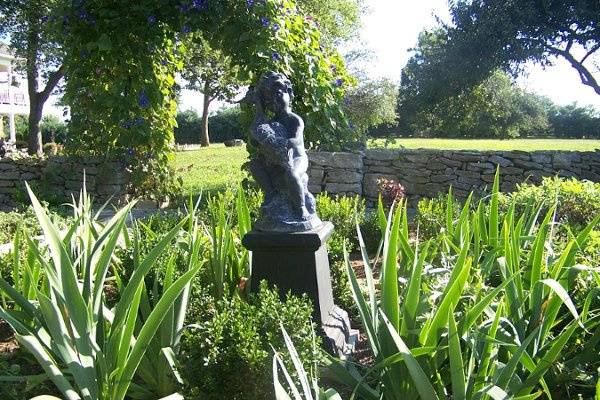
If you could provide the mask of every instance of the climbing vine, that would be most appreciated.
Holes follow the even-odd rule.
[[[190,1],[156,0],[119,1],[115,0],[75,0],[63,9],[63,18],[54,22],[61,25],[66,51],[67,81],[65,99],[71,107],[71,140],[67,147],[73,153],[117,156],[140,176],[140,187],[147,189],[161,182],[167,182],[170,174],[167,167],[173,138],[176,110],[176,92],[175,75],[181,69],[185,47],[183,37],[197,31],[213,46],[228,54],[239,64],[240,78],[250,83],[267,70],[275,70],[287,74],[293,80],[296,96],[295,107],[305,117],[307,145],[314,147],[337,148],[356,139],[341,110],[345,89],[354,82],[344,68],[343,60],[334,50],[324,48],[319,44],[320,34],[315,23],[300,14],[292,0],[194,0]],[[151,181],[142,182],[144,176],[152,176]]]

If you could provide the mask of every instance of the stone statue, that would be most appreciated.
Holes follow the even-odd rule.
[[[261,215],[254,228],[261,231],[282,232],[302,232],[311,230],[321,226],[322,222],[317,215],[314,196],[308,191],[308,159],[304,146],[303,132],[304,126],[302,118],[292,112],[291,105],[294,97],[290,80],[283,74],[271,72],[263,76],[255,87],[251,87],[242,102],[254,104],[256,108],[256,117],[251,127],[249,144],[256,149],[248,164],[250,172],[263,191],[265,196],[261,209]]]

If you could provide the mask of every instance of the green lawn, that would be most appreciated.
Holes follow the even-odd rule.
[[[483,139],[446,139],[424,138],[401,138],[388,143],[387,147],[396,148],[400,146],[413,149],[422,148],[449,150],[521,150],[525,151],[548,150],[590,151],[600,148],[600,140],[570,139],[519,139],[505,140]],[[385,147],[385,139],[376,139],[369,142],[369,147]]]
[[[183,180],[183,195],[197,194],[201,191],[213,191],[222,189],[231,184],[236,185],[246,176],[246,173],[241,171],[242,164],[247,161],[248,154],[245,146],[227,148],[222,144],[215,144],[207,148],[202,148],[198,150],[186,151],[182,151],[175,153],[174,165],[178,174]]]

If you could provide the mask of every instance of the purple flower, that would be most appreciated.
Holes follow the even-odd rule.
[[[273,52],[271,56],[271,58],[273,61],[277,61],[281,60],[281,56],[276,52]]]
[[[152,15],[148,16],[147,20],[149,24],[154,24],[156,21],[156,16]]]
[[[127,155],[129,156],[133,156],[135,154],[135,150],[132,148],[128,148],[127,151]]]
[[[343,85],[344,81],[340,78],[335,81],[335,86],[337,87],[341,87]]]
[[[349,125],[350,129],[354,130],[353,129],[355,128],[353,123],[351,122],[349,122]]]
[[[138,105],[142,108],[146,108],[150,106],[150,102],[144,90],[143,90],[139,93],[138,100]]]
[[[204,10],[208,8],[208,1],[206,0],[193,0],[192,3],[192,8],[198,9],[202,10],[203,8]]]
[[[121,126],[122,128],[127,129],[131,128],[132,124],[132,122],[128,120],[127,120],[123,122],[122,121]]]
[[[280,28],[281,27],[277,24],[273,24],[272,28],[274,31],[278,31]]]
[[[142,125],[145,121],[146,120],[142,117],[138,117],[133,121],[133,125],[138,126]]]
[[[182,32],[185,34],[187,34],[191,32],[191,28],[189,26],[185,25],[182,28]]]
[[[262,26],[267,27],[270,25],[270,21],[266,18],[265,17],[261,17],[260,21],[261,21]]]
[[[41,17],[41,22],[44,23],[48,21],[49,19],[49,17],[45,15]]]
[[[162,59],[161,61],[161,65],[166,66],[168,63],[169,62],[165,59]]]
[[[255,2],[255,0],[246,0],[248,8],[249,7],[253,7]]]
[[[78,15],[79,19],[84,20],[86,20],[88,16],[88,15],[85,11],[81,10],[79,12],[78,10]]]
[[[346,96],[343,101],[345,105],[349,105],[350,103],[350,99]]]

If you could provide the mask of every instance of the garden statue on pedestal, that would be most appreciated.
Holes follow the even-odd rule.
[[[357,330],[351,329],[348,314],[334,304],[326,242],[333,232],[333,224],[321,221],[317,215],[315,199],[308,190],[308,159],[304,146],[303,134],[304,124],[302,119],[291,111],[293,96],[291,83],[283,74],[271,72],[261,78],[256,87],[251,87],[242,102],[255,104],[257,114],[250,131],[251,159],[249,166],[250,172],[265,194],[260,216],[252,230],[243,237],[243,245],[252,252],[252,275],[250,281],[251,291],[257,291],[262,279],[277,287],[282,298],[289,292],[298,296],[307,295],[314,304],[313,319],[318,326],[318,333],[323,339],[323,345],[330,353],[345,356],[351,353],[357,337]]]
[[[280,232],[300,232],[315,229],[323,224],[316,213],[315,200],[313,196],[308,190],[308,159],[304,146],[303,132],[304,126],[302,118],[292,112],[291,105],[293,94],[291,83],[283,74],[271,72],[261,78],[256,87],[251,87],[242,102],[248,102],[256,105],[256,117],[251,127],[250,144],[257,150],[248,165],[252,175],[263,191],[265,196],[259,220],[255,223],[255,229],[263,231]]]

